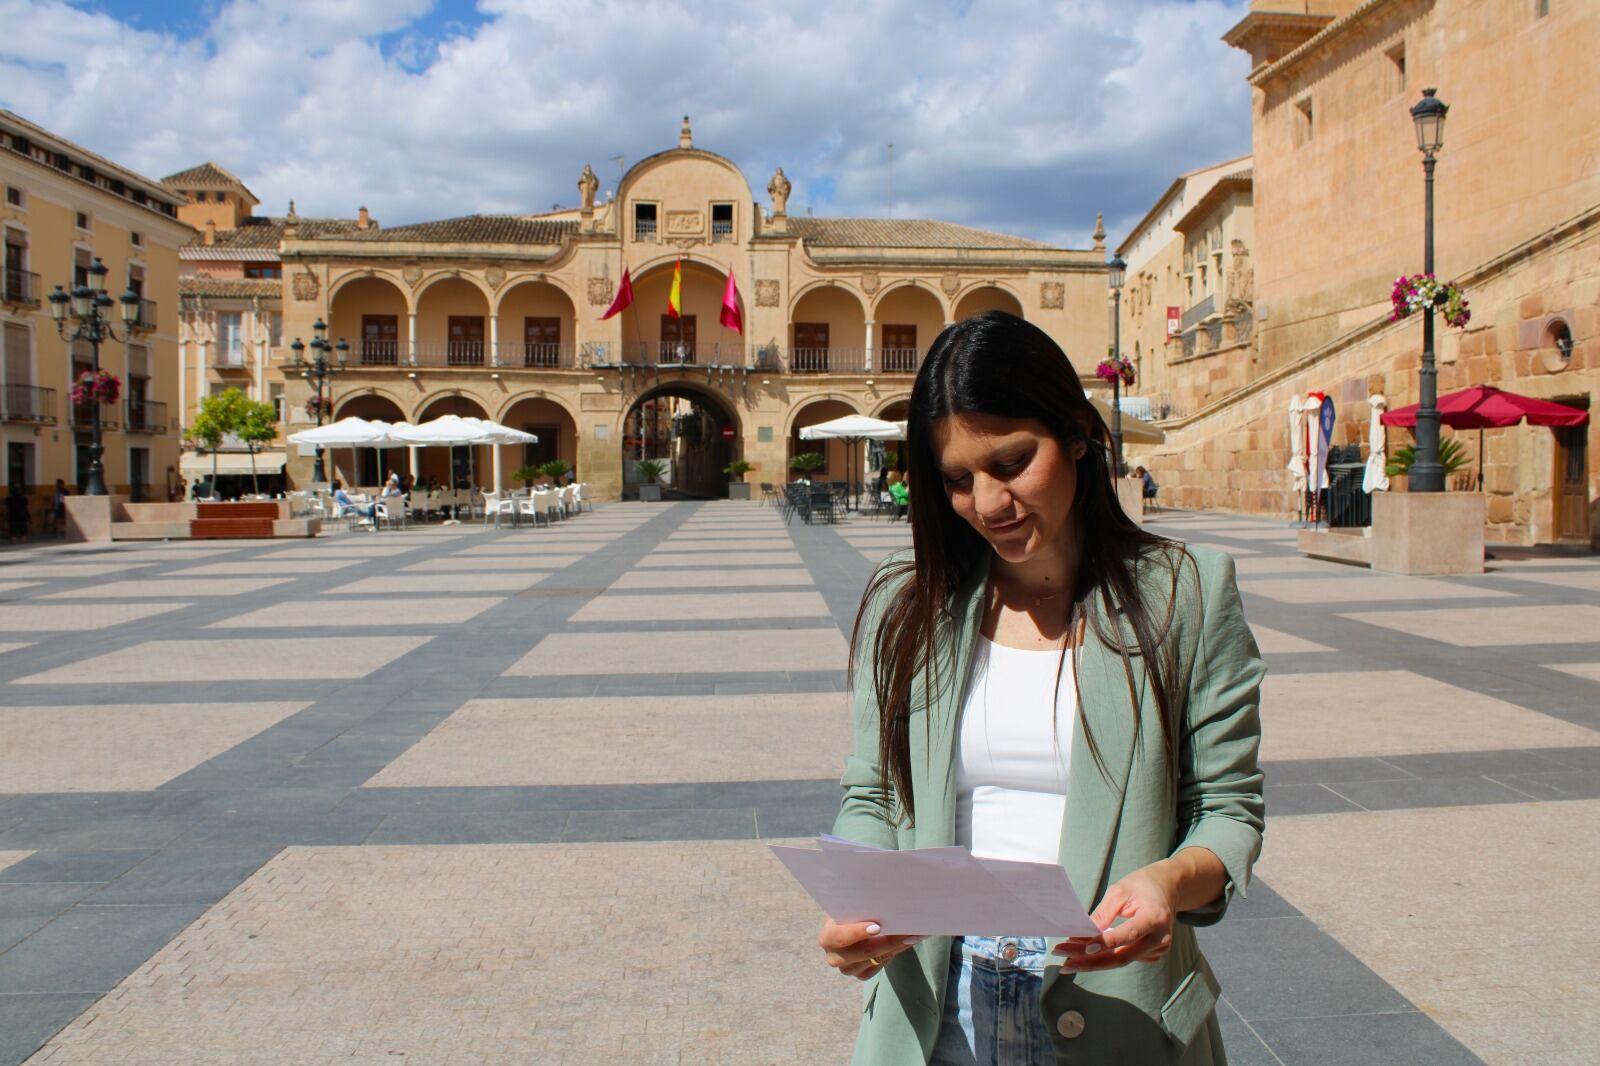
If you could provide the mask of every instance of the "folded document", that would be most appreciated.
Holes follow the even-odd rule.
[[[819,838],[820,850],[771,845],[771,849],[830,918],[841,924],[875,920],[885,935],[960,935],[1090,937],[1099,934],[1060,865],[977,858],[961,847],[889,851],[825,836]]]

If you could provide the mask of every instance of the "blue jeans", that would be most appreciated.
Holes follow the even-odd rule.
[[[929,1066],[1054,1066],[1055,1058],[1050,1036],[1040,1013],[1043,971],[1048,959],[1044,937],[969,937],[953,939],[941,1028]]]

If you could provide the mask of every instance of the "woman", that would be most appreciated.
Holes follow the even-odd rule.
[[[1097,938],[1060,941],[1013,935],[923,938],[879,935],[876,924],[825,922],[819,939],[831,966],[868,983],[855,1061],[868,1064],[1219,1063],[1226,1061],[1213,1008],[1219,989],[1190,927],[1219,921],[1234,891],[1244,894],[1264,827],[1257,704],[1263,665],[1244,620],[1230,557],[1149,534],[1120,511],[1109,467],[1106,429],[1062,351],[1037,326],[994,311],[951,326],[935,341],[914,384],[907,437],[914,555],[891,558],[868,585],[851,642],[856,735],[835,835],[891,850],[964,844],[978,856],[1060,863],[1102,932]]]

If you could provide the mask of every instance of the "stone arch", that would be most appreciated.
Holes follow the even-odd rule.
[[[394,366],[404,362],[408,350],[409,318],[414,309],[408,290],[394,278],[382,273],[346,275],[331,292],[328,317],[330,340],[348,340],[351,346],[351,362],[358,366]],[[371,334],[366,333],[368,324],[373,328]]]
[[[878,321],[881,316],[881,309],[890,296],[905,289],[917,289],[933,298],[948,321],[949,306],[942,294],[932,283],[916,278],[907,278],[890,282],[880,289],[873,300],[871,308],[873,321]]]
[[[807,426],[849,415],[862,413],[853,399],[835,394],[825,394],[807,398],[796,405],[788,417],[786,462],[802,452],[820,452],[826,459],[827,466],[813,474],[814,478],[825,480],[847,480],[850,475],[849,466],[852,453],[843,441],[836,440],[818,441],[801,441],[799,431]]]
[[[492,296],[473,274],[439,272],[419,286],[416,293],[416,351],[418,364],[426,366],[487,366],[493,362],[490,346],[494,338],[491,313]]]
[[[973,284],[960,293],[954,301],[951,321],[958,321],[989,310],[1001,310],[1020,318],[1025,317],[1023,300],[1007,283],[991,280],[985,280]]]
[[[419,480],[434,478],[447,487],[466,478],[476,485],[491,485],[493,474],[493,447],[485,445],[446,448],[442,447],[420,447],[416,450],[418,465],[416,475]],[[488,418],[487,405],[476,395],[458,390],[446,390],[427,395],[417,404],[412,422],[422,423],[447,414]]]
[[[631,277],[636,301],[621,313],[621,334],[627,362],[651,364],[684,361],[702,365],[715,363],[745,365],[745,337],[719,325],[727,274],[721,265],[707,258],[682,258],[683,274],[682,290],[683,318],[667,323],[663,318],[674,263],[680,259],[676,253],[642,265]],[[740,311],[746,324],[752,320],[744,294],[740,293]],[[694,332],[692,345],[686,338],[691,327]],[[676,337],[666,335],[669,329],[678,333]]]
[[[405,473],[409,472],[406,450],[400,449],[349,448],[333,448],[326,451],[326,461],[332,477],[341,479],[348,486],[374,488],[382,484],[389,470]],[[405,420],[405,405],[394,397],[375,388],[367,387],[344,395],[334,410],[335,420],[350,417],[357,417],[392,422]]]
[[[853,296],[858,303],[864,320],[870,309],[870,300],[865,294],[855,287],[839,279],[822,278],[811,281],[792,293],[789,303],[789,316],[793,321],[795,311],[804,297],[814,291],[821,289],[841,290]]]
[[[335,407],[334,421],[353,414],[364,418],[381,416],[363,414],[350,408],[353,403],[372,397],[382,399],[392,405],[396,416],[395,420],[407,420],[407,401],[396,393],[376,385],[362,384],[353,387],[344,393]]]
[[[419,308],[423,298],[429,290],[438,285],[454,279],[462,281],[476,289],[484,298],[486,306],[493,307],[495,299],[494,291],[481,276],[478,271],[453,268],[436,271],[420,279],[415,289],[416,304]]]
[[[872,417],[890,421],[901,421],[906,419],[910,400],[910,393],[906,392],[882,399],[875,406],[872,413]]]
[[[894,284],[882,292],[874,307],[874,335],[875,368],[887,372],[915,372],[923,356],[949,320],[949,308],[932,286],[912,280]]]
[[[537,391],[526,391],[507,399],[494,419],[510,427],[533,433],[540,438],[538,443],[507,448],[503,456],[505,480],[509,485],[512,472],[520,467],[540,465],[559,458],[573,468],[578,468],[579,443],[576,412],[555,396]]]
[[[503,366],[553,369],[573,366],[579,316],[576,302],[562,285],[555,284],[548,276],[528,275],[520,279],[507,282],[502,288],[490,314],[499,320],[500,362]]]
[[[674,458],[673,487],[679,491],[696,496],[726,496],[728,479],[721,469],[742,451],[742,428],[737,401],[712,385],[686,377],[676,377],[651,386],[634,398],[618,418],[618,461],[624,463],[623,476],[618,479],[626,493],[630,484],[626,460],[645,458]],[[655,402],[670,398],[689,400],[712,412],[712,425],[703,429],[699,442],[671,441],[671,456],[654,453],[666,449],[659,420],[664,406]],[[723,436],[723,426],[732,427],[731,437]],[[653,419],[659,424],[647,426],[644,422]]]
[[[797,373],[819,372],[860,371],[865,369],[865,351],[868,346],[866,308],[862,298],[847,286],[832,284],[825,281],[806,286],[790,304],[789,369]]]
[[[414,310],[414,302],[411,289],[401,276],[391,271],[367,268],[345,272],[329,282],[328,295],[330,306],[342,289],[355,282],[370,279],[374,279],[387,282],[400,292],[409,311]]]

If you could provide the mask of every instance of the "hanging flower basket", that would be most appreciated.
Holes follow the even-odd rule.
[[[115,404],[120,397],[120,381],[116,376],[105,370],[82,372],[72,386],[70,392],[72,403],[79,406],[91,404]]]
[[[1392,312],[1389,321],[1397,321],[1432,306],[1439,308],[1446,324],[1458,328],[1464,328],[1470,320],[1471,315],[1464,291],[1456,286],[1439,281],[1432,273],[1398,277],[1391,294]]]
[[[1120,379],[1123,385],[1131,387],[1135,382],[1135,370],[1131,361],[1124,357],[1120,359],[1108,358],[1098,364],[1095,371],[1097,377],[1108,382],[1114,382]]]

